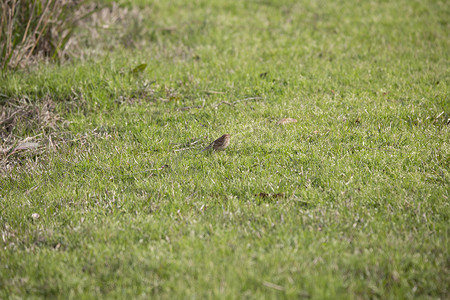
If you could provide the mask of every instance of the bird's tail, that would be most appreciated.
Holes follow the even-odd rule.
[[[200,153],[205,151],[211,149],[211,148],[213,144],[212,142],[210,145],[209,145],[205,148],[198,153]]]

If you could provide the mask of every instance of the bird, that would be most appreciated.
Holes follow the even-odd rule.
[[[208,150],[212,148],[215,151],[220,151],[225,149],[230,143],[231,135],[229,134],[225,134],[220,137],[212,142],[211,144],[201,151],[202,152]]]

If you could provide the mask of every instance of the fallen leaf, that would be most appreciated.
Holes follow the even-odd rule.
[[[19,145],[13,150],[14,152],[22,150],[27,150],[37,148],[39,145],[39,143],[31,142],[26,142]]]
[[[284,125],[290,123],[296,123],[297,121],[296,119],[292,118],[284,118],[280,120],[277,123],[277,125]]]
[[[131,71],[132,74],[137,74],[141,73],[146,69],[147,65],[148,64],[141,64],[137,66],[133,69]]]
[[[285,288],[281,286],[270,282],[264,281],[263,280],[263,285],[269,288],[276,289],[274,290],[284,291],[285,289]]]

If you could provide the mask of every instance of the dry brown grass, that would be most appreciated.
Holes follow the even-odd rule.
[[[111,5],[103,6],[96,4],[91,0],[30,0],[26,1],[14,0],[0,0],[0,67],[4,75],[8,69],[20,68],[34,64],[45,59],[52,59],[63,61],[74,57],[84,59],[99,56],[117,47],[132,48],[142,47],[148,43],[149,28],[143,26],[146,17],[152,14],[151,8],[140,9],[136,7],[131,8],[118,6],[114,1]],[[163,28],[159,30],[174,30]]]
[[[48,129],[55,130],[60,117],[55,112],[55,104],[50,97],[46,97],[38,101],[31,103],[28,99],[24,98],[18,100],[12,101],[7,105],[0,108],[0,137],[4,140],[9,138],[15,135],[15,132],[29,132],[46,130]]]
[[[95,10],[95,6],[87,6],[83,0],[30,0],[26,1],[14,0],[2,0],[0,5],[1,9],[0,22],[0,65],[3,75],[7,69],[22,67],[31,63],[35,62],[37,58],[48,57],[46,58],[60,59],[65,58],[70,45],[72,35],[74,30],[80,21]]]
[[[54,142],[52,139],[53,134],[58,131],[64,126],[64,122],[55,111],[55,104],[49,96],[39,100],[31,102],[25,98],[10,101],[7,105],[0,107],[0,172],[7,170],[16,163],[27,153],[33,153],[45,151],[43,146],[55,148]]]

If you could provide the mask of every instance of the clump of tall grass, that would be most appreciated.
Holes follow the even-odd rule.
[[[92,5],[88,8],[85,8],[87,4],[85,0],[0,0],[0,52],[0,65],[2,74],[6,74],[8,69],[14,69],[26,65],[36,57],[46,57],[54,59],[60,59],[64,57],[71,37],[79,21],[90,14],[95,9]]]

